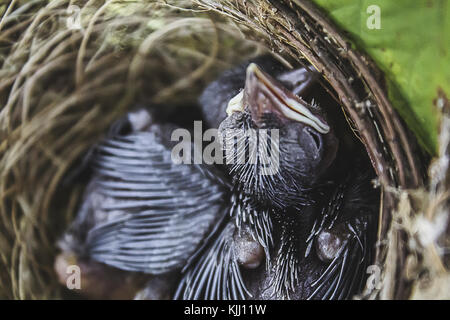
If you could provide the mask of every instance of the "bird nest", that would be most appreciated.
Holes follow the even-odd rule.
[[[63,291],[53,270],[57,240],[74,216],[85,184],[70,180],[70,171],[92,145],[104,135],[111,123],[138,104],[178,108],[195,103],[201,89],[222,71],[242,61],[265,52],[271,52],[288,65],[297,65],[306,59],[321,72],[339,101],[350,125],[364,144],[378,176],[378,183],[382,191],[376,259],[373,263],[380,271],[375,284],[367,287],[361,298],[449,297],[448,261],[444,259],[440,247],[448,247],[448,151],[450,120],[444,116],[441,140],[441,158],[436,161],[428,179],[425,161],[415,139],[393,108],[387,96],[382,75],[369,57],[353,47],[338,28],[318,9],[308,1],[228,0],[166,1],[93,1],[45,0],[14,1],[1,7],[0,38],[0,174],[0,298],[62,298]],[[448,102],[444,98],[442,108],[448,108]]]

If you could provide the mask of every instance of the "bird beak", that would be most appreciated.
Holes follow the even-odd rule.
[[[237,111],[243,111],[244,107],[248,105],[253,119],[256,123],[264,113],[276,113],[289,119],[302,123],[311,127],[320,133],[325,134],[329,132],[330,128],[326,122],[318,116],[311,112],[312,106],[287,89],[276,80],[262,70],[256,64],[252,63],[247,67],[246,74],[245,89],[229,101],[227,111],[228,115]]]

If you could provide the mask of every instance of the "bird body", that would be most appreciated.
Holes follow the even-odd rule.
[[[239,264],[239,250],[236,246],[236,235],[243,230],[264,248],[266,263],[253,270],[241,269],[244,275],[228,272],[227,279],[233,279],[235,290],[231,292],[231,298],[282,299],[289,298],[304,299],[321,298],[325,299],[348,298],[360,290],[365,274],[365,268],[371,259],[371,249],[376,222],[378,192],[372,188],[371,181],[375,176],[363,148],[338,142],[348,140],[348,133],[337,133],[331,115],[313,101],[309,103],[294,94],[305,94],[317,78],[317,74],[305,76],[305,69],[291,71],[284,69],[270,58],[259,58],[276,75],[276,79],[250,62],[226,73],[207,88],[200,99],[205,115],[210,108],[226,108],[228,116],[220,123],[219,129],[225,137],[228,131],[241,130],[279,129],[281,138],[275,143],[280,159],[280,170],[273,175],[260,175],[260,162],[231,163],[228,168],[235,194],[232,200],[231,220],[204,254],[222,262],[222,266]],[[210,259],[202,258],[188,271],[179,288],[177,297],[187,299],[200,298],[204,299],[229,298],[229,295],[217,296],[210,288],[220,287],[215,281],[217,272],[223,272],[220,266],[210,266]],[[248,149],[237,147],[238,152],[247,153],[248,160],[251,156]],[[235,248],[225,254],[222,248]],[[229,104],[219,98],[226,96]],[[225,144],[223,148],[233,147]],[[260,152],[256,158],[263,156]]]
[[[59,242],[60,248],[66,253],[73,253],[88,266],[90,261],[99,262],[117,269],[154,275],[177,274],[223,214],[228,187],[220,177],[220,173],[211,166],[174,164],[171,151],[175,143],[170,140],[170,133],[177,128],[169,124],[149,123],[146,127],[123,134],[115,134],[109,137],[96,146],[90,161],[94,171],[93,175],[86,189],[85,197],[75,220]],[[162,288],[164,298],[170,288]]]

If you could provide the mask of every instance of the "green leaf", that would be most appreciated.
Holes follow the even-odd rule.
[[[348,32],[350,38],[358,48],[367,52],[384,72],[386,76],[389,97],[393,105],[417,137],[424,148],[432,154],[436,154],[440,114],[438,107],[438,96],[443,94],[450,99],[450,6],[448,0],[314,0],[344,31]],[[379,29],[376,28],[376,11],[370,10],[374,4],[379,7]]]

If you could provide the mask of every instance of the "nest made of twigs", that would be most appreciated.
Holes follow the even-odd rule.
[[[411,221],[434,201],[424,189],[424,171],[415,140],[404,125],[387,98],[381,74],[369,58],[351,47],[349,42],[325,15],[308,1],[270,1],[266,0],[212,1],[103,1],[35,0],[26,2],[13,1],[0,7],[3,17],[0,23],[0,174],[0,298],[60,298],[62,292],[53,270],[56,240],[74,216],[84,186],[80,183],[65,183],[69,169],[79,160],[92,144],[99,140],[112,122],[139,103],[170,106],[176,108],[195,103],[201,89],[221,71],[267,50],[277,55],[287,63],[298,64],[305,57],[322,73],[333,89],[354,129],[365,145],[379,178],[380,185],[383,190],[377,259],[373,261],[382,267],[382,286],[366,291],[364,297],[408,298],[424,269],[434,269],[418,262],[437,258],[442,267],[432,271],[448,277],[439,253],[423,259],[423,245],[409,243],[416,235],[408,230]],[[405,192],[413,189],[420,205],[415,205],[410,192]],[[410,256],[420,257],[411,271]],[[436,197],[441,197],[446,188],[434,190]]]

